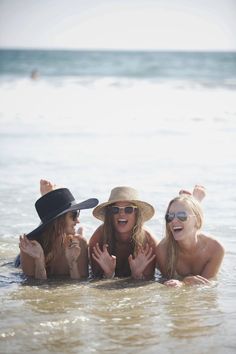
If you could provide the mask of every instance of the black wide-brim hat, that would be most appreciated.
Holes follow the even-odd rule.
[[[98,200],[95,198],[91,198],[86,200],[79,203],[76,203],[75,199],[71,192],[66,188],[60,188],[49,192],[37,200],[35,204],[35,207],[41,221],[38,227],[26,235],[28,239],[37,239],[37,238],[46,226],[60,216],[66,213],[71,211],[75,211],[85,209],[89,209],[94,207],[98,204]]]

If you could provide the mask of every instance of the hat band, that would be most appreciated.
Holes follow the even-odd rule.
[[[76,205],[76,203],[77,202],[73,201],[72,202],[65,204],[61,207],[46,215],[42,216],[40,216],[40,218],[43,223],[47,222],[51,219],[52,219],[64,211],[66,212],[70,210],[67,210],[74,205]]]

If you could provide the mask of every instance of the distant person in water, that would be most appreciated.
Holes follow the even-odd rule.
[[[155,253],[158,242],[155,236],[151,230],[145,227],[144,223],[152,218],[154,214],[154,207],[150,204],[139,199],[138,192],[134,188],[122,186],[123,187],[117,187],[112,190],[108,201],[101,204],[96,207],[93,212],[94,216],[103,222],[94,233],[89,242],[89,250],[92,272],[95,277],[101,277],[112,278],[113,276],[122,277],[126,277],[130,276],[136,279],[152,279],[154,275],[156,263],[156,258]],[[205,189],[201,186],[196,186],[193,193],[200,201],[205,197]],[[182,190],[180,193],[190,194],[188,191]]]
[[[184,285],[207,284],[216,276],[220,268],[224,255],[224,247],[213,237],[205,235],[201,230],[203,223],[203,213],[200,205],[197,199],[185,192],[179,196],[171,200],[169,204],[165,215],[166,225],[165,236],[158,245],[156,254],[157,260],[157,266],[164,278],[168,279],[164,283],[166,286],[177,287]],[[204,195],[204,188],[200,192],[200,201],[202,191]]]
[[[20,263],[23,271],[27,276],[31,276],[37,279],[46,279],[50,276],[60,275],[69,276],[74,279],[80,279],[88,276],[88,249],[87,240],[80,234],[76,234],[75,227],[79,221],[79,216],[80,210],[92,208],[98,204],[98,200],[93,198],[77,203],[70,191],[66,188],[57,188],[48,181],[40,180],[40,188],[42,197],[37,200],[35,204],[36,210],[41,220],[40,225],[29,234],[20,236],[20,240],[19,244],[20,250]]]
[[[36,80],[39,79],[40,76],[38,70],[34,69],[35,70],[32,70],[30,77],[32,80]]]

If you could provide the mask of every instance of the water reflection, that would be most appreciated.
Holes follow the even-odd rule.
[[[62,279],[54,279],[46,283],[34,281],[17,284],[15,288],[9,291],[3,302],[4,309],[2,317],[1,338],[5,349],[11,341],[11,350],[3,352],[13,354],[24,348],[25,352],[35,352],[47,354],[52,353],[104,352],[127,353],[137,351],[141,353],[171,352],[182,353],[184,348],[192,353],[213,353],[222,341],[222,329],[223,315],[218,300],[218,287],[197,287],[174,289],[168,288],[154,281],[147,282],[128,279],[120,279],[79,282]],[[209,336],[213,341],[213,350],[206,351],[209,346],[208,340]]]

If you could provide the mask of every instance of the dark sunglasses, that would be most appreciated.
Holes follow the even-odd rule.
[[[76,210],[78,211],[73,211],[71,212],[72,214],[71,213],[73,221],[76,221],[78,218],[80,214],[80,210]]]
[[[121,210],[123,210],[125,214],[132,214],[137,208],[136,206],[132,206],[120,207],[116,206],[112,206],[111,205],[110,210],[113,215],[119,214],[117,213],[120,213]]]
[[[169,213],[171,212],[166,213],[165,218],[166,222],[169,223],[175,219],[173,218],[176,218],[181,221],[183,222],[187,220],[189,215],[186,211],[181,211],[174,213]]]

